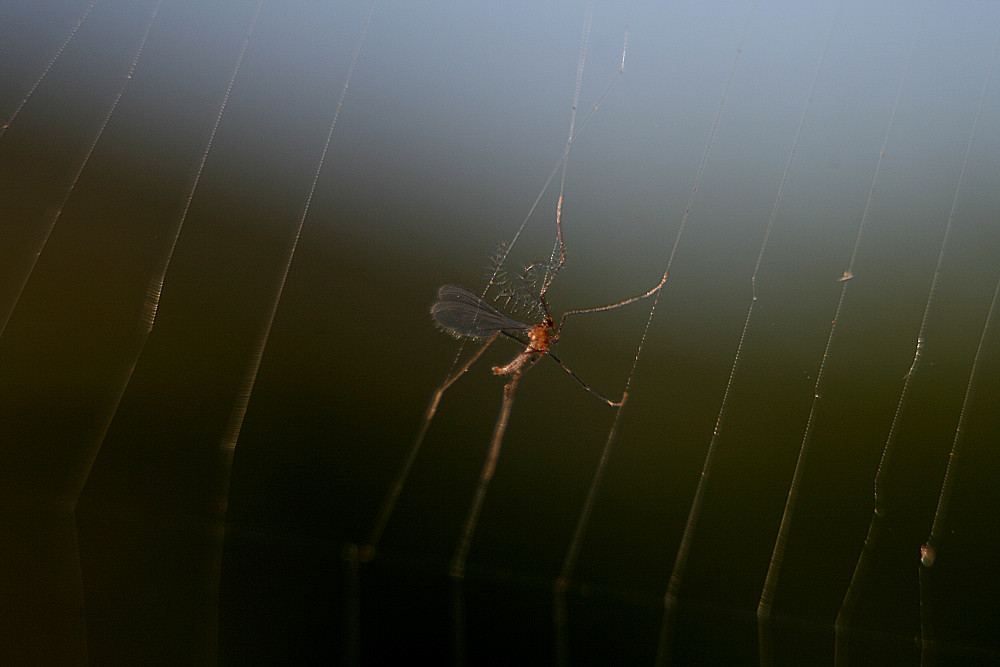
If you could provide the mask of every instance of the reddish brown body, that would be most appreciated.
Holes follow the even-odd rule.
[[[535,354],[543,354],[547,352],[550,345],[556,342],[557,336],[553,320],[547,317],[543,323],[533,326],[528,333],[529,343],[523,351],[509,363],[503,366],[494,366],[492,372],[496,375],[503,375],[515,373]]]

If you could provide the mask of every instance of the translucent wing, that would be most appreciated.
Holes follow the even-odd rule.
[[[431,306],[430,313],[437,324],[455,336],[477,339],[488,337],[502,331],[512,333],[530,331],[531,326],[517,321],[501,313],[475,294],[458,285],[445,285],[438,289],[438,301]]]

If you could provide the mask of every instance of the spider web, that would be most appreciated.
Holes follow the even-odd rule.
[[[761,0],[714,8],[595,2],[509,8],[362,2],[302,7],[99,0],[0,8],[0,425],[4,553],[3,652],[27,662],[386,662],[425,654],[440,662],[739,663],[986,661],[997,660],[997,413],[1000,97],[996,9],[982,4],[955,15],[945,3],[891,7],[844,1],[817,7]],[[504,383],[488,372],[520,351],[500,340],[445,393],[371,560],[359,566],[358,553],[457,344],[433,329],[425,310],[439,284],[457,281],[478,292],[496,242],[513,239],[506,265],[551,264],[558,202],[568,259],[546,295],[555,314],[639,295],[670,270],[657,302],[569,319],[557,346],[560,358],[606,396],[629,388],[625,409],[609,409],[544,359],[521,379],[497,468],[468,548],[465,578],[457,585],[447,572],[486,452]]]

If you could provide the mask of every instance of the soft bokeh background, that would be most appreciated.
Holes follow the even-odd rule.
[[[482,289],[491,253],[518,230],[563,152],[568,133],[586,3],[377,2],[270,330],[229,467],[226,448],[325,141],[370,3],[264,2],[202,172],[200,163],[257,3],[164,1],[150,27],[155,2],[102,1],[0,4],[0,119],[13,118],[0,137],[0,316],[0,471],[3,481],[3,638],[7,653],[29,663],[394,663],[420,656],[449,662],[457,645],[472,664],[541,662],[651,664],[657,650],[664,592],[724,397],[714,466],[683,586],[674,649],[676,662],[743,663],[758,660],[755,612],[811,407],[816,379],[901,80],[902,90],[821,386],[777,602],[779,664],[830,662],[835,621],[872,516],[872,481],[898,408],[894,455],[886,466],[892,531],[864,588],[847,655],[864,663],[915,664],[919,658],[919,547],[927,537],[1000,266],[1000,80],[992,74],[966,163],[972,125],[995,60],[1000,12],[993,3],[743,2],[596,2],[582,81],[577,127],[618,72],[628,22],[627,66],[570,151],[563,214],[568,261],[548,296],[556,312],[607,303],[645,291],[661,277],[689,202],[693,203],[649,330],[569,591],[566,636],[555,636],[551,592],[615,414],[548,361],[526,374],[469,557],[464,628],[455,629],[447,568],[485,453],[503,386],[487,369],[518,350],[501,342],[446,394],[373,561],[355,570],[343,556],[363,541],[460,344],[432,328],[426,309],[442,282]],[[928,604],[946,655],[986,663],[999,657],[998,348],[997,328],[988,329],[964,419],[954,490]],[[647,304],[571,320],[558,347],[562,359],[603,394],[621,394],[649,311]],[[554,236],[556,184],[545,192],[511,255],[515,266],[547,258]],[[756,280],[757,298],[729,393],[725,392],[752,296],[751,279],[773,213]],[[160,302],[147,340],[142,311],[168,258]],[[922,357],[900,405],[925,310]],[[691,193],[725,91],[698,192]],[[933,295],[930,291],[951,212],[955,213]],[[800,122],[801,137],[775,204]]]

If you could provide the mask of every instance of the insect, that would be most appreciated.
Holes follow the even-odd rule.
[[[483,339],[499,333],[526,345],[525,349],[513,360],[505,366],[494,366],[492,370],[495,375],[507,375],[519,371],[532,355],[548,353],[559,363],[558,359],[549,352],[549,346],[558,340],[558,334],[543,297],[539,299],[544,313],[543,321],[536,325],[529,325],[513,319],[494,308],[477,295],[458,285],[445,285],[438,289],[438,300],[431,308],[431,315],[440,326],[456,336],[474,339]],[[529,342],[525,343],[516,334],[526,334]]]
[[[437,292],[438,301],[433,304],[430,310],[433,319],[441,327],[457,337],[477,340],[503,335],[524,345],[524,349],[508,364],[491,368],[495,375],[519,374],[529,361],[533,362],[545,354],[550,357],[564,370],[588,391],[612,407],[619,407],[624,403],[625,395],[618,401],[613,401],[599,393],[562,362],[549,348],[557,342],[566,319],[569,315],[607,310],[626,305],[655,293],[665,283],[665,277],[661,283],[645,294],[608,306],[564,312],[558,327],[554,321],[543,293],[537,297],[537,309],[541,316],[541,323],[532,325],[520,322],[502,313],[477,295],[458,285],[443,285]]]

